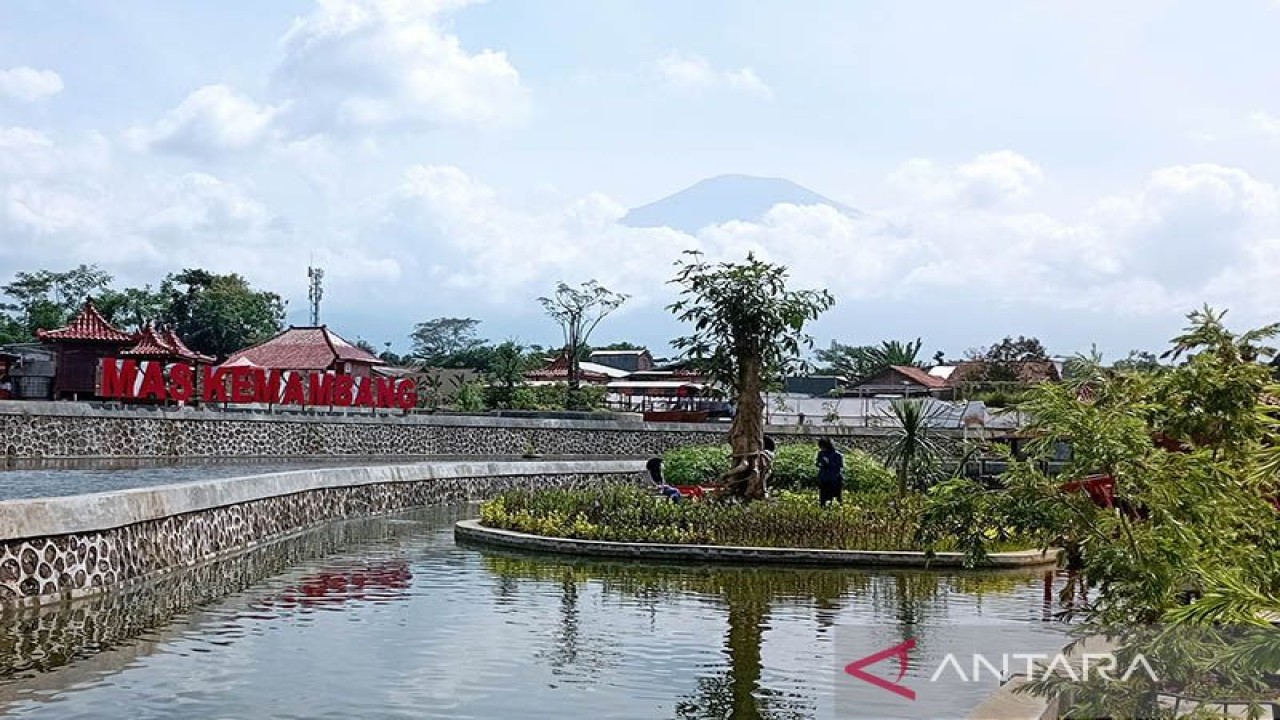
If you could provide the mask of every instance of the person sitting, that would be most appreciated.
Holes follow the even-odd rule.
[[[655,457],[646,462],[646,467],[651,479],[655,484],[659,493],[674,502],[679,502],[683,497],[680,491],[676,488],[667,484],[663,478],[662,471],[662,458]]]

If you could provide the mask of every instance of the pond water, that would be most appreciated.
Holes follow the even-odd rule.
[[[934,646],[976,627],[998,627],[1045,651],[1062,646],[1061,627],[1046,620],[1043,573],[985,575],[657,565],[586,561],[460,546],[453,539],[451,523],[475,510],[457,506],[336,524],[235,559],[166,578],[155,585],[59,609],[4,617],[0,625],[0,711],[21,718],[711,718],[962,717],[998,683],[955,683],[904,710],[900,697],[872,688],[852,706],[836,697],[840,683],[859,682],[838,671],[861,639],[890,644],[909,637]],[[912,661],[903,683],[923,683],[928,670]]]
[[[212,480],[294,470],[369,465],[370,461],[364,458],[340,460],[264,460],[251,461],[148,464],[136,462],[100,462],[84,461],[51,463],[47,466],[5,467],[0,464],[0,500],[77,495],[188,482]]]

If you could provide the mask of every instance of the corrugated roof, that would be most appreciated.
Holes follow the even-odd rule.
[[[584,361],[578,363],[579,379],[611,379],[625,377],[631,374],[630,372],[609,366]],[[537,379],[567,379],[569,363],[566,356],[562,354],[543,367],[525,373],[527,377]]]
[[[135,336],[119,329],[106,320],[91,300],[87,299],[79,313],[64,327],[52,330],[37,330],[36,335],[40,340],[53,342],[64,341],[129,343],[135,341]]]
[[[385,363],[372,354],[344,340],[325,326],[313,327],[293,327],[262,343],[233,353],[223,365],[228,365],[249,363],[266,368],[297,370],[327,370],[337,361],[352,362],[371,365],[380,365]]]

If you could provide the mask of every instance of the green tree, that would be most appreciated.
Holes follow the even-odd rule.
[[[0,289],[11,301],[0,305],[11,320],[22,327],[24,340],[33,339],[37,330],[58,328],[65,325],[90,296],[108,287],[113,276],[94,265],[82,265],[64,272],[45,270],[16,273],[13,280]],[[8,332],[13,332],[12,325]]]
[[[1050,359],[1042,343],[1035,337],[1018,336],[1017,338],[1007,337],[992,346],[968,350],[966,354],[968,360],[981,363],[981,369],[965,377],[965,381],[1006,382],[1016,382],[1021,379],[1020,366],[1025,363],[1034,362],[1048,362]]]
[[[155,321],[162,317],[167,307],[166,297],[160,292],[153,290],[149,284],[141,288],[127,288],[121,291],[110,289],[103,290],[96,299],[95,303],[106,319],[122,329],[136,331],[141,330],[147,323]]]
[[[627,295],[611,291],[591,279],[575,289],[562,281],[558,283],[552,295],[537,298],[546,314],[558,323],[563,333],[564,349],[569,364],[565,405],[566,409],[585,409],[580,394],[580,377],[579,366],[581,353],[588,348],[588,342],[591,334],[603,319],[616,310],[628,299]]]
[[[882,341],[880,345],[868,346],[845,345],[833,340],[829,348],[815,351],[815,358],[836,374],[855,380],[873,376],[889,366],[920,366],[918,355],[922,346],[922,340],[918,338],[914,341],[905,342],[894,340]]]
[[[916,479],[916,489],[922,489],[942,458],[942,449],[935,438],[934,427],[939,413],[920,398],[904,399],[890,401],[889,414],[893,421],[892,432],[884,453],[885,462],[895,472],[899,498],[905,497],[912,478]]]
[[[496,407],[510,407],[513,401],[515,389],[524,382],[524,375],[531,367],[524,348],[518,343],[511,339],[496,346],[493,350],[488,371],[486,375],[490,384],[489,405]]]
[[[1148,351],[1135,349],[1130,351],[1126,357],[1112,364],[1112,369],[1119,371],[1152,372],[1158,372],[1163,366],[1158,357],[1153,353]]]
[[[1160,372],[1111,371],[1097,375],[1084,394],[1066,385],[1042,384],[1031,391],[1024,407],[1033,419],[1028,459],[1012,463],[997,489],[966,480],[951,480],[932,491],[925,526],[959,543],[972,558],[985,554],[985,545],[1007,532],[1027,533],[1068,551],[1068,565],[1082,586],[1090,588],[1089,602],[1067,606],[1083,635],[1107,635],[1120,645],[1119,658],[1143,654],[1159,671],[1157,681],[1142,673],[1114,682],[1047,676],[1029,684],[1031,691],[1044,694],[1074,693],[1074,716],[1151,717],[1157,690],[1220,700],[1274,695],[1276,659],[1280,657],[1280,632],[1260,615],[1280,609],[1280,527],[1272,501],[1277,495],[1280,454],[1280,409],[1273,401],[1279,392],[1262,360],[1275,353],[1266,343],[1280,332],[1275,324],[1237,335],[1224,326],[1221,314],[1207,308],[1189,314],[1189,325],[1166,355],[1173,363]],[[1114,483],[1114,507],[1103,507],[1066,482],[1099,474]],[[1062,440],[1073,449],[1060,476],[1049,475],[1044,464]],[[962,532],[965,527],[983,527],[983,532]]]
[[[690,253],[688,258],[677,263],[678,271],[672,282],[680,287],[680,298],[667,308],[681,321],[692,325],[692,334],[675,339],[671,345],[736,397],[737,410],[728,433],[736,475],[732,492],[745,497],[763,497],[767,479],[756,462],[762,449],[764,422],[763,390],[768,382],[779,382],[786,374],[802,366],[802,349],[811,346],[811,340],[804,332],[804,327],[834,303],[832,295],[824,290],[788,290],[786,268],[759,260],[749,253],[744,263],[706,263],[699,253]]]
[[[417,324],[410,338],[413,344],[411,353],[427,366],[447,368],[478,368],[488,363],[485,357],[485,340],[478,336],[477,331],[480,321],[473,318],[440,317]]]
[[[161,283],[160,292],[167,304],[161,319],[175,329],[193,350],[222,358],[242,348],[267,339],[282,330],[285,311],[285,301],[276,293],[254,289],[245,278],[237,274],[220,275],[201,269],[185,269],[179,273],[171,274]]]

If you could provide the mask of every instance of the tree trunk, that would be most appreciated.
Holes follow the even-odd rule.
[[[737,407],[729,433],[733,469],[725,479],[729,494],[744,498],[759,499],[764,497],[767,479],[761,472],[759,457],[762,447],[764,423],[764,401],[762,395],[761,369],[758,360],[744,358],[739,365]]]

